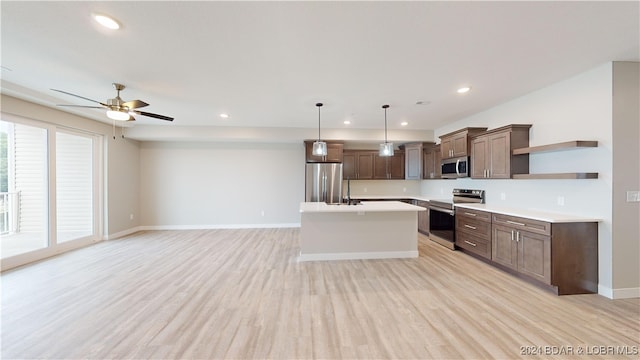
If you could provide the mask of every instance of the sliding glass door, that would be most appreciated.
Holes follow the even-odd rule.
[[[42,128],[9,122],[0,121],[0,149],[1,159],[0,182],[2,186],[0,200],[0,234],[2,238],[0,250],[2,258],[9,257],[49,247],[48,216],[48,145],[47,130]]]
[[[99,239],[100,223],[100,195],[101,137],[96,135],[25,119],[18,121],[0,121],[0,255],[4,263],[7,258],[15,263],[27,262],[80,246]]]
[[[93,191],[94,187],[93,146],[93,137],[58,131],[56,135],[56,204],[57,242],[61,243],[94,235]]]

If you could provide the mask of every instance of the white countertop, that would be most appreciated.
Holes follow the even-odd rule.
[[[367,201],[356,205],[347,205],[343,204],[339,205],[329,205],[323,202],[301,202],[299,211],[302,213],[331,213],[374,212],[387,212],[426,211],[425,208],[398,201]]]
[[[412,195],[403,195],[405,196],[399,195],[352,195],[351,198],[352,199],[366,200],[371,199],[391,199],[393,200],[408,199],[424,201],[429,201],[430,199],[425,197]]]
[[[455,204],[455,208],[465,208],[478,210],[507,215],[527,218],[542,221],[553,223],[584,222],[599,222],[601,219],[555,213],[526,209],[504,207],[484,204]]]

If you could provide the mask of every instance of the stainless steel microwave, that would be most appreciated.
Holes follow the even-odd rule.
[[[469,177],[469,169],[470,161],[469,157],[459,157],[457,158],[443,159],[441,163],[442,177],[446,179],[458,178]]]

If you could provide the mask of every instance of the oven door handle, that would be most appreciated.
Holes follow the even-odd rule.
[[[454,210],[441,208],[440,207],[430,206],[429,205],[429,209],[435,211],[443,212],[448,214],[452,216],[454,216],[455,213]]]

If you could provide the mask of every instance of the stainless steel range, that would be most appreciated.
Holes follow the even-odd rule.
[[[451,200],[447,199],[443,200],[429,200],[429,238],[434,241],[450,249],[455,250],[455,209],[454,204],[461,203],[484,203],[485,194],[485,190],[459,189],[453,189],[452,194],[453,196]]]

